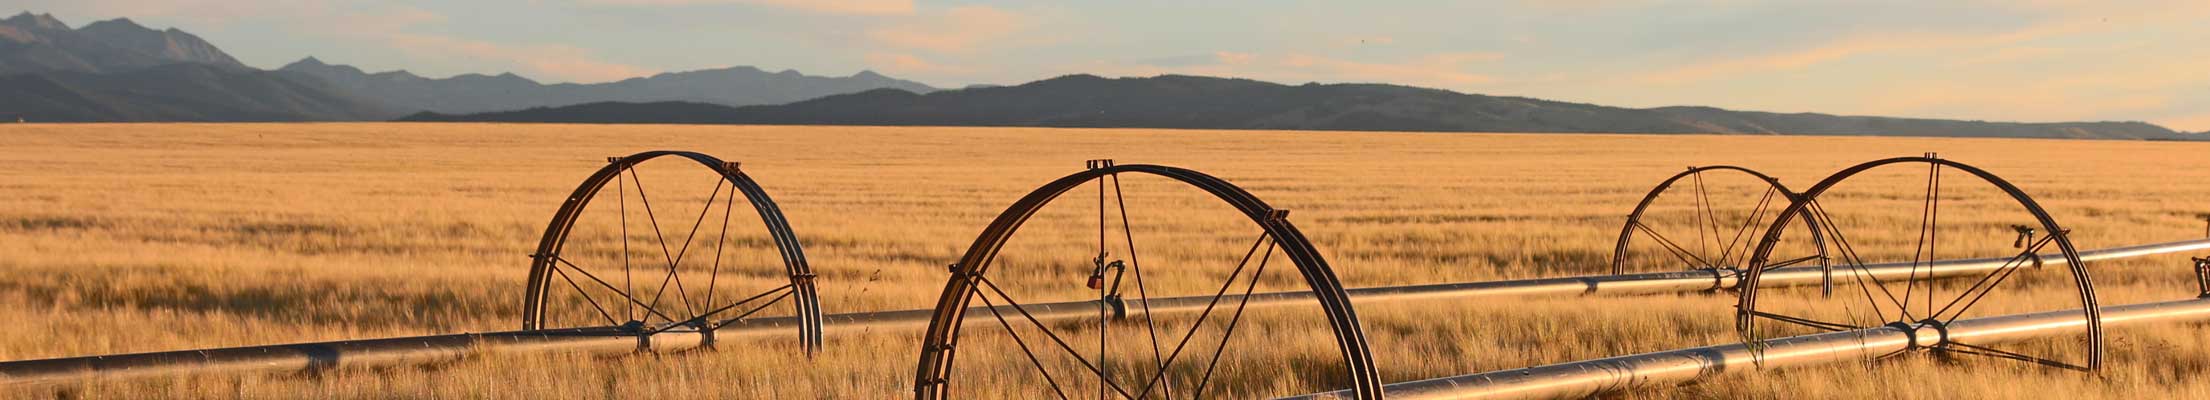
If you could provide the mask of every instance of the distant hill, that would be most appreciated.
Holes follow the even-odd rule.
[[[317,121],[386,119],[402,114],[340,94],[310,79],[285,76],[281,73],[192,63],[177,63],[114,73],[65,71],[34,74],[0,75],[0,120],[13,121],[19,118],[36,122],[139,122],[162,121],[206,122],[223,121]]]
[[[141,26],[125,18],[96,22],[75,30],[48,14],[33,14],[26,12],[0,21],[0,74],[50,72],[54,71],[113,72],[177,63],[196,63],[228,68],[245,69],[244,65],[211,44],[196,36],[176,29],[158,31]]]
[[[849,77],[808,76],[794,71],[768,72],[748,67],[669,73],[602,84],[543,84],[509,73],[494,75],[469,74],[440,79],[425,78],[403,71],[370,74],[349,66],[327,64],[310,57],[272,72],[250,68],[203,39],[178,29],[153,30],[126,19],[112,19],[74,28],[50,15],[25,12],[0,21],[0,95],[0,119],[53,122],[140,121],[322,121],[385,120],[424,110],[460,113],[611,101],[689,101],[731,105],[781,104],[830,95],[888,88],[917,92],[935,91],[927,85],[864,71]]]
[[[1404,86],[1373,84],[1310,84],[1291,86],[1245,79],[1169,75],[1156,77],[1111,79],[1088,75],[1071,75],[1014,86],[969,88],[921,94],[889,88],[780,105],[736,107],[684,102],[638,103],[612,102],[474,114],[419,113],[403,119],[411,121],[482,121],[517,122],[1001,126],[1478,132],[1695,133],[2131,139],[2187,139],[2195,137],[2143,122],[2017,123],[1733,111],[1706,107],[1621,108],[1518,97],[1489,96]]]
[[[768,72],[748,66],[670,73],[599,84],[542,84],[510,73],[493,76],[470,74],[440,79],[425,78],[405,71],[368,73],[351,66],[329,64],[312,57],[284,66],[280,70],[313,76],[350,93],[396,108],[447,113],[467,113],[601,102],[636,102],[681,101],[737,106],[787,103],[833,95],[888,88],[920,93],[937,90],[923,83],[891,78],[867,70],[848,77],[809,76],[795,71]]]
[[[347,95],[304,75],[254,70],[199,37],[177,29],[154,30],[120,18],[73,28],[50,15],[25,13],[0,21],[0,120],[24,120],[40,122],[190,121],[298,121],[382,119],[396,117],[413,110],[392,110]]]

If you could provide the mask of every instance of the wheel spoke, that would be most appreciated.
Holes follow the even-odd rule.
[[[1232,286],[1236,276],[1240,276],[1242,271],[1248,266],[1248,255],[1229,276],[1227,280],[1211,299],[1192,324],[1190,329],[1185,333],[1180,341],[1167,356],[1163,365],[1170,365],[1175,361],[1189,342],[1203,325],[1222,298]],[[1140,393],[1148,395],[1151,388],[1162,380],[1168,371],[1162,367],[1143,385]],[[1278,243],[1267,240],[1268,245],[1260,257],[1260,268],[1264,267],[1268,262]],[[1260,235],[1262,240],[1271,238],[1271,232]]]
[[[610,313],[603,307],[591,296],[578,285],[575,281],[559,268],[556,266],[551,269],[560,276],[582,297],[608,322],[609,326],[614,326],[621,325],[621,322],[614,320]]]
[[[715,257],[710,270],[709,281],[706,287],[706,293],[702,304],[713,305],[718,283],[718,274],[724,257],[724,252],[728,239],[728,233],[731,217],[733,213],[733,202],[738,195],[736,186],[730,185],[730,195],[724,201],[724,217],[717,236],[715,248]],[[711,202],[709,198],[709,209]]]
[[[1818,255],[1812,255],[1771,264],[1764,267],[1765,270],[1769,270],[1787,267],[1802,263],[1808,261],[1820,258]]]
[[[786,285],[765,291],[731,304],[719,307],[686,320],[670,325],[670,327],[701,322],[708,320],[714,315],[771,295],[781,294],[783,297],[788,295],[787,291],[793,288],[793,285]],[[714,326],[719,326],[751,314],[748,312]],[[765,304],[770,304],[783,298],[779,296]],[[754,312],[760,308],[753,308]]]
[[[774,298],[733,317],[717,322],[714,326],[721,326],[740,321],[748,317],[793,295],[796,291],[784,291]]]
[[[1878,289],[1892,304],[1898,307],[1900,317],[1904,320],[1910,320],[1911,313],[1887,286],[1885,281],[1865,269],[1865,263],[1838,225],[1833,222],[1831,215],[1827,214],[1819,203],[1810,203],[1814,216],[1820,220],[1820,225],[1828,230],[1830,242],[1843,255],[1845,267],[1852,269],[1859,280],[1860,287],[1867,286],[1865,280],[1870,280],[1871,286]],[[1876,314],[1886,319],[1875,298],[1871,297],[1870,291],[1866,289],[1868,302],[1874,307]]]
[[[1931,233],[1935,224],[1937,192],[1939,188],[1938,179],[1939,164],[1929,164],[1926,180],[1925,194],[1922,203],[1921,223],[1919,227],[1919,236],[1914,247],[1914,254],[1906,280],[1906,289],[1903,299],[1903,306],[1907,311],[1914,300],[1912,295],[1921,281],[1918,277],[1918,272],[1922,263],[1928,260],[1928,252]],[[1929,278],[1926,282],[1929,299],[1933,290],[1932,283]],[[1931,310],[1931,304],[1925,304]]]
[[[1082,364],[1086,369],[1100,377],[1100,381],[1106,384],[1126,398],[1134,398],[1126,390],[1110,380],[1098,366],[1083,356],[1063,339],[1057,335],[1010,296],[986,277],[978,276],[975,279],[996,294],[1040,331],[1053,341],[1059,348]],[[990,306],[993,313],[997,312],[996,307]],[[988,306],[988,297],[982,297]]]
[[[1108,176],[1113,182],[1113,195],[1119,211],[1125,242],[1129,255],[1128,267],[1133,270],[1144,315],[1147,335],[1152,352],[1153,365],[1161,371],[1165,370],[1166,364],[1162,359],[1159,337],[1154,315],[1150,311],[1145,277],[1136,244],[1133,238],[1131,219],[1127,210],[1125,198],[1117,173]],[[1173,384],[1171,378],[1165,382],[1163,393],[1166,399],[1172,399]],[[1150,392],[1146,390],[1142,393],[1147,396]]]
[[[630,293],[624,292],[592,274],[587,269],[580,267],[561,257],[556,255],[552,258],[560,264],[567,265],[573,270],[583,275],[588,279],[613,292],[625,298],[630,305],[641,307],[645,311],[653,316],[657,316],[670,321],[674,320],[655,308],[640,301]]]
[[[2037,255],[2039,251],[2054,240],[2055,235],[2051,235],[2034,243],[2009,260],[1962,291],[1959,295],[1940,310],[1929,316],[1938,318],[1963,301],[1963,306],[1959,308],[1944,321],[1953,321],[1966,313],[1969,309],[1994,290],[1999,284],[2024,266]],[[1973,298],[1968,301],[1963,300],[1968,296]]]
[[[1863,329],[1863,327],[1853,325],[1836,323],[1821,321],[1805,318],[1770,313],[1757,311],[1750,311],[1751,315],[1770,319],[1778,321],[1792,323],[1822,330],[1833,332]]]
[[[2027,362],[2046,366],[2085,372],[2091,372],[2091,369],[2073,364],[1984,346],[1974,345],[1951,340],[1934,349],[1946,352],[1981,356]]]
[[[1027,358],[1052,389],[1059,399],[1065,400],[1069,398],[1047,369],[1005,318],[988,296],[983,294],[978,291],[970,290],[970,294],[979,298],[985,303],[986,309],[990,311]]]
[[[679,295],[682,299],[687,313],[695,314],[685,293],[680,288],[680,278],[676,272],[674,254],[669,248],[662,229],[657,223],[657,218],[649,199],[648,191],[642,187],[642,182],[636,173],[636,167],[632,166],[629,170],[631,183],[639,190],[640,203],[644,208],[664,258],[669,263],[668,272],[656,292],[651,303],[656,307],[666,290],[670,280],[676,280]]]
[[[1220,342],[1213,353],[1199,382],[1194,388],[1195,398],[1202,398],[1210,379],[1226,348],[1231,340],[1256,286],[1262,278],[1268,264],[1267,260],[1263,259],[1258,268],[1253,274],[1223,334]],[[1269,246],[1268,252],[1270,256],[1273,246]],[[1192,326],[1193,332],[1196,327]]]
[[[1113,296],[1118,294],[1119,277],[1116,271],[1110,290],[1102,281],[1098,286],[1099,293],[1098,312],[1098,348],[1096,356],[1101,366],[1098,378],[1103,382],[1109,375],[1109,361],[1108,344],[1110,339],[1108,314],[1110,306],[1108,302]],[[1105,179],[1101,178],[1096,181],[1097,197],[1097,255],[1094,261],[1097,273],[1101,278],[1108,265],[1106,260],[1108,256],[1106,234]],[[1106,386],[1101,384],[1098,388],[1098,399],[1107,398]],[[1151,318],[1147,313],[1146,318]]]
[[[1719,258],[1721,264],[1731,266],[1735,264],[1731,261],[1738,244],[1742,245],[1742,249],[1745,253],[1750,250],[1748,246],[1754,245],[1745,241],[1745,236],[1751,228],[1761,221],[1778,189],[1769,185],[1757,204],[1745,217],[1737,230],[1722,248]]]
[[[691,313],[692,318],[698,316],[679,273],[679,266],[686,257],[688,251],[703,223],[705,216],[709,214],[713,202],[718,199],[722,188],[728,181],[717,176],[715,180],[716,184],[711,191],[708,199],[702,204],[698,214],[689,232],[685,237],[683,243],[669,260],[669,274],[673,277],[674,283],[687,312]],[[713,289],[710,285],[706,289],[710,294]]]
[[[1687,264],[1692,268],[1698,268],[1709,267],[1711,263],[1692,253],[1647,225],[1638,221],[1633,224],[1639,229],[1658,241],[1660,245],[1666,249],[1676,258]]]
[[[630,236],[628,232],[629,223],[627,218],[626,203],[627,198],[626,194],[627,180],[623,173],[615,173],[618,202],[618,207],[620,212],[621,228],[623,275],[624,288],[621,292],[626,294],[636,292],[632,279]],[[634,309],[636,307],[631,303],[624,303],[625,313],[625,320],[636,320]]]
[[[1697,254],[1700,256],[1714,254],[1709,252],[1708,243],[1717,240],[1717,224],[1710,210],[1708,197],[1705,186],[1701,177],[1702,173],[1699,171],[1693,174],[1696,193],[1697,218],[1693,223],[1697,225],[1699,237]]]
[[[1939,236],[1940,207],[1942,188],[1942,164],[1935,163],[1933,173],[1933,187],[1929,196],[1931,205],[1930,220],[1927,224],[1927,233],[1926,264],[1929,269],[1927,273],[1928,278],[1926,283],[1927,287],[1925,302],[1929,317],[1935,316],[1933,305],[1936,289],[1932,279],[1933,273],[1932,268],[1934,260],[1940,260],[1938,252]]]

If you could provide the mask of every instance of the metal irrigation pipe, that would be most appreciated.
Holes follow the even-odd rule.
[[[336,367],[441,362],[462,359],[475,352],[560,351],[591,353],[664,352],[710,346],[718,340],[784,337],[800,321],[794,317],[766,317],[736,321],[709,332],[677,329],[645,337],[613,327],[492,332],[206,349],[0,362],[0,385],[220,371],[275,370],[314,370]],[[1639,294],[1728,289],[1738,282],[1739,271],[1720,269],[1617,275],[1358,288],[1346,290],[1352,300],[1365,303],[1391,301],[1457,299],[1476,297],[1593,294]],[[839,334],[877,329],[919,329],[929,324],[933,309],[823,315],[823,332]],[[2128,258],[2210,249],[2210,239],[2193,240],[2087,251],[2080,253],[2083,262]],[[1919,276],[1950,277],[1973,275],[2000,267],[2006,259],[1945,260],[1917,267]],[[1068,320],[1096,318],[1096,300],[1023,305],[1040,320]],[[1764,273],[1765,285],[1820,285],[1823,272],[1815,266],[1777,268]],[[1161,314],[1195,312],[1211,297],[1151,298],[1149,312]],[[1293,305],[1313,302],[1309,291],[1251,294],[1250,305]],[[1913,270],[1908,263],[1866,264],[1866,272],[1881,277],[1904,276]],[[1117,308],[1139,314],[1143,308],[1137,300],[1123,300],[1136,303]],[[968,313],[967,318],[988,318],[989,312]],[[2104,319],[2109,322],[2115,313],[2106,308]]]
[[[1911,349],[1936,347],[1963,341],[1979,344],[2012,342],[2081,330],[2086,321],[2078,309],[1958,320],[1942,326],[1937,322],[1816,334],[1775,339],[1765,342],[1761,351],[1740,343],[1683,349],[1390,384],[1383,387],[1388,398],[1424,400],[1449,399],[1573,399],[1643,388],[1685,384],[1721,374],[1757,371],[1767,368],[1790,367],[1862,360]],[[2100,319],[2103,326],[2210,320],[2210,298],[2103,307]],[[1303,400],[1348,398],[1348,393],[1329,392],[1285,398]]]

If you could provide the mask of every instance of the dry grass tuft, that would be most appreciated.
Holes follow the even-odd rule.
[[[1993,171],[2024,187],[2090,248],[2198,237],[2210,185],[2202,143],[1812,137],[1555,135],[945,128],[372,124],[8,125],[0,129],[0,318],[20,321],[0,344],[0,358],[13,359],[516,328],[527,258],[547,220],[573,185],[611,156],[651,149],[687,149],[740,161],[783,204],[820,276],[825,309],[833,313],[930,307],[943,283],[943,268],[999,210],[1027,191],[1097,158],[1188,167],[1228,178],[1291,214],[1351,287],[1583,274],[1603,272],[1622,218],[1650,185],[1688,165],[1731,163],[1764,170],[1799,188],[1856,161],[1933,151]],[[11,389],[13,398],[633,398],[671,394],[716,398],[895,398],[909,395],[916,341],[908,332],[831,339],[829,352],[810,361],[775,343],[703,353],[651,356],[495,355],[450,364],[292,375],[216,375]],[[1734,341],[1726,295],[1684,294],[1633,298],[1544,298],[1482,303],[1372,305],[1359,309],[1387,379],[1394,381]],[[1709,384],[1634,394],[1633,398],[2210,398],[2208,326],[2192,323],[2116,331],[2106,380],[1985,361],[1919,358],[1723,378]],[[1183,294],[1209,290],[1255,232],[1188,190],[1131,177],[1130,199],[1157,290]],[[1263,311],[1244,339],[1265,338],[1261,346],[1223,362],[1220,385],[1235,397],[1293,393],[1329,384],[1327,374],[1309,372],[1336,356],[1313,313]],[[1002,278],[1038,298],[1075,296],[1095,246],[1094,205],[1055,205],[1023,233],[998,264]],[[2193,296],[2180,256],[2095,265],[2105,305]],[[1870,233],[1859,246],[1905,246],[1918,209],[1913,187],[1898,196],[1864,195],[1852,223]],[[1952,197],[1962,236],[1985,236],[1954,251],[2001,252],[2012,216],[1980,191],[1961,188]],[[959,369],[1020,398],[1041,393],[1016,353],[963,352]],[[2061,307],[2064,279],[2028,279],[1996,311]],[[1288,275],[1270,276],[1261,290],[1295,288]],[[752,239],[735,250],[763,252],[764,242]]]

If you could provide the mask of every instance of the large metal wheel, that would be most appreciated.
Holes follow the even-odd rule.
[[[1197,171],[1157,165],[1116,165],[1099,159],[1089,169],[1042,185],[999,214],[953,267],[924,338],[915,382],[917,399],[984,398],[1159,398],[1257,397],[1268,390],[1248,387],[1251,382],[1302,382],[1325,389],[1353,389],[1363,399],[1380,399],[1380,381],[1354,311],[1340,283],[1318,251],[1287,218],[1287,211],[1273,208],[1239,187]],[[1122,189],[1123,176],[1137,177],[1126,187],[1171,192],[1194,186],[1190,201],[1216,207],[1224,201],[1235,213],[1193,234],[1161,240],[1159,231],[1129,221],[1156,221],[1159,214],[1131,216],[1128,198],[1151,199]],[[1096,252],[1083,245],[1038,246],[1045,255],[1020,254],[1001,260],[1001,252],[1025,224],[1042,231],[1021,237],[1050,236],[1051,229],[1066,229],[1065,241],[1087,241],[1087,201],[1073,201],[1038,217],[1054,200],[1093,182],[1096,187]],[[1276,254],[1293,262],[1302,279],[1279,277],[1270,283],[1308,293],[1318,307],[1246,308]],[[1323,341],[1313,325],[1326,325],[1339,358],[1314,358],[1286,349],[1296,345],[1282,337],[1247,337],[1285,328],[1316,336],[1304,343]],[[1235,253],[1213,255],[1218,264],[1193,262],[1161,265],[1199,241]],[[955,373],[955,354],[1006,365],[1028,365],[1031,370],[983,370],[968,374]],[[1231,372],[1266,379],[1240,379],[1244,388],[1229,390],[1221,382]],[[1137,243],[1170,242],[1183,246],[1137,252]],[[1180,208],[1170,217],[1178,227],[1197,217]],[[1312,391],[1312,387],[1287,387],[1278,396]],[[1267,325],[1276,318],[1306,318],[1293,324]],[[1173,297],[1178,289],[1191,295]]]
[[[1892,158],[1851,166],[1817,183],[1781,213],[1787,216],[1807,215],[1820,224],[1835,254],[1834,279],[1854,282],[1856,289],[1837,289],[1829,299],[1759,282],[1772,274],[1816,273],[1797,270],[1777,271],[1763,267],[1790,262],[1806,255],[1776,253],[1775,243],[1791,219],[1783,219],[1766,231],[1742,279],[1736,326],[1753,348],[1769,339],[1811,333],[1891,326],[1918,332],[1939,332],[1938,337],[1917,337],[1909,350],[1879,356],[1883,358],[1915,350],[1967,357],[1977,356],[2085,371],[2099,370],[2104,350],[2099,309],[2091,280],[2066,232],[2030,195],[1983,169],[1929,156]],[[2061,338],[1999,347],[1948,336],[1945,326],[1960,319],[2076,308],[2084,319],[2078,330]],[[2062,263],[2069,275],[2038,271],[2045,263]],[[1967,174],[1962,182],[1950,181],[1957,171]],[[2058,253],[2042,255],[2052,244]]]
[[[820,308],[805,255],[777,205],[737,164],[699,153],[675,151],[649,151],[614,159],[579,185],[553,217],[534,255],[523,310],[522,329],[612,327],[608,331],[648,338],[662,332],[699,332],[709,338],[717,327],[751,318],[770,316],[793,318],[798,346],[811,355],[821,345]],[[749,203],[764,231],[737,228],[748,216],[736,211],[738,202]]]
[[[1618,234],[1611,270],[1613,276],[1633,272],[1674,271],[1685,269],[1720,269],[1739,270],[1747,261],[1758,236],[1780,216],[1779,211],[1799,195],[1775,178],[1755,170],[1736,166],[1719,165],[1691,167],[1660,182],[1639,201]],[[1808,261],[1807,265],[1825,266],[1824,244],[1816,221],[1804,215],[1796,234],[1806,237],[1809,251],[1823,257]]]

